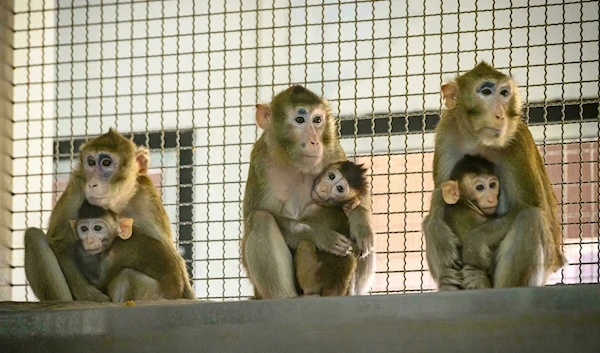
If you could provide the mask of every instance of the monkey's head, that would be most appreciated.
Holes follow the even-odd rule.
[[[310,172],[314,170],[320,170],[325,151],[336,138],[334,121],[327,102],[302,86],[292,86],[274,97],[270,105],[257,104],[256,119],[258,126],[265,130],[267,144],[270,152],[282,160],[294,165],[303,172]]]
[[[78,212],[77,219],[69,221],[73,232],[76,237],[82,244],[84,250],[90,255],[96,255],[105,251],[110,247],[117,236],[123,239],[128,239],[132,234],[132,229],[133,219],[129,218],[119,218],[113,212],[91,204],[85,200],[84,201]]]
[[[499,188],[499,181],[495,172],[495,165],[483,157],[467,155],[456,164],[451,175],[451,180],[445,182],[441,184],[443,199],[448,204],[456,204],[460,200],[464,200],[472,209],[485,215],[491,215],[495,214],[498,204]]]
[[[521,101],[518,95],[518,88],[511,78],[496,70],[485,62],[481,62],[474,68],[465,74],[457,77],[454,82],[449,82],[441,87],[443,97],[445,101],[445,105],[448,109],[457,111],[457,115],[463,117],[460,122],[461,128],[474,135],[482,146],[503,147],[513,138],[521,112]]]
[[[84,172],[85,178],[84,190],[87,200],[92,204],[118,212],[127,204],[136,191],[136,182],[138,174],[142,174],[147,172],[149,160],[147,148],[136,147],[134,143],[111,128],[109,132],[87,142],[80,148],[80,165]]]
[[[350,161],[346,161],[331,164],[316,178],[311,195],[314,202],[321,205],[327,206],[342,205],[352,200],[356,200],[367,193],[368,184],[366,180],[366,170],[363,165],[359,165]],[[358,205],[358,202],[350,203],[354,209]]]

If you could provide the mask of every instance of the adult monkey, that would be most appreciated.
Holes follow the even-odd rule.
[[[463,288],[472,289],[485,287],[484,281],[469,265],[463,268],[459,249],[462,244],[444,221],[445,206],[439,186],[448,179],[455,165],[465,154],[480,155],[496,164],[500,185],[500,197],[497,211],[498,217],[469,232],[472,248],[462,249],[462,257],[467,263],[476,264],[480,268],[493,268],[493,287],[506,287],[536,285],[543,285],[548,275],[563,266],[565,262],[561,249],[562,234],[557,215],[557,201],[546,173],[544,164],[526,124],[520,119],[521,101],[517,94],[517,87],[513,80],[482,61],[472,70],[441,87],[447,109],[442,113],[442,117],[435,130],[436,136],[433,171],[435,189],[432,197],[430,212],[422,224],[427,245],[426,255],[431,273],[440,290],[450,290]],[[492,243],[505,236],[496,252],[482,251],[484,243]]]
[[[79,164],[73,171],[65,191],[60,198],[51,213],[47,238],[39,228],[29,228],[25,234],[25,268],[28,281],[39,300],[73,300],[108,301],[109,298],[86,280],[77,266],[75,258],[75,248],[77,241],[72,235],[69,221],[76,218],[79,208],[85,198],[92,204],[112,211],[122,216],[134,219],[135,223],[146,235],[168,243],[172,247],[172,236],[168,217],[156,189],[147,175],[149,161],[148,150],[140,147],[111,128],[109,132],[89,141],[80,148]],[[191,298],[195,296],[185,272],[187,283],[185,290],[185,298]]]
[[[253,147],[247,183],[243,202],[244,234],[241,245],[243,264],[254,287],[255,297],[264,299],[296,297],[298,293],[296,286],[291,249],[295,249],[299,241],[305,239],[312,241],[319,249],[342,256],[349,252],[351,245],[359,257],[357,267],[351,286],[351,294],[363,294],[367,292],[374,273],[373,232],[370,226],[370,195],[361,198],[359,206],[347,218],[341,208],[321,207],[310,198],[315,179],[329,164],[347,159],[335,131],[335,123],[326,101],[301,86],[293,86],[275,96],[270,105],[257,104],[256,119],[257,125],[265,131]],[[349,241],[343,234],[348,234],[353,242]]]

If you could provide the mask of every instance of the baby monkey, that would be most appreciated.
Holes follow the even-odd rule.
[[[463,251],[473,251],[482,252],[486,249],[497,247],[500,239],[469,239],[468,235],[470,231],[485,223],[496,215],[496,209],[498,205],[499,189],[499,181],[496,175],[494,164],[483,157],[470,155],[465,155],[456,165],[451,173],[450,180],[441,184],[443,199],[450,206],[446,208],[445,219],[447,223],[460,240]],[[485,282],[488,287],[491,268],[478,269],[487,273]],[[482,254],[487,257],[491,254]]]
[[[89,283],[108,295],[112,302],[123,302],[129,300],[140,300],[173,299],[182,298],[185,284],[184,267],[179,255],[174,247],[163,241],[146,236],[141,233],[141,229],[133,225],[133,219],[119,217],[113,212],[91,204],[85,199],[78,212],[77,220],[70,220],[71,228],[79,241],[75,249],[75,257],[80,270]]]
[[[348,295],[351,278],[356,268],[356,256],[351,253],[343,258],[327,252],[318,250],[313,242],[307,240],[303,240],[298,243],[294,258],[297,280],[305,295],[339,296]],[[331,163],[316,179],[311,194],[312,200],[319,205],[329,207],[341,207],[347,216],[360,204],[359,198],[367,194],[367,182],[365,176],[366,170],[362,166],[350,161]]]

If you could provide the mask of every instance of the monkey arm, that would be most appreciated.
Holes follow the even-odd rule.
[[[426,242],[426,256],[428,263],[429,269],[440,290],[453,290],[460,289],[461,285],[461,276],[460,271],[463,265],[461,259],[459,251],[460,242],[458,238],[444,220],[445,204],[442,198],[442,193],[440,188],[436,188],[433,193],[429,215],[423,221],[422,227]]]
[[[354,241],[355,245],[354,253],[359,257],[363,257],[369,254],[373,250],[374,244],[374,237],[373,230],[371,226],[371,212],[368,206],[371,204],[367,194],[364,199],[366,200],[361,199],[360,204],[348,215],[349,233],[350,238]]]
[[[504,239],[506,235],[512,227],[515,219],[523,207],[514,207],[506,214],[490,220],[469,232],[463,245],[462,255],[464,264],[472,265],[481,269],[488,269],[492,267],[493,255],[491,249],[497,248]]]
[[[290,249],[295,250],[301,240],[308,240],[312,242],[321,250],[332,253],[339,256],[346,256],[351,246],[350,240],[346,237],[322,224],[311,222],[300,221],[292,219],[280,215],[272,214],[280,229],[286,243]]]

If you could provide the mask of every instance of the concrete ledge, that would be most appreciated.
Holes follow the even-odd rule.
[[[110,304],[86,303],[17,303],[5,302],[0,304],[0,352],[7,352],[437,352],[595,352],[600,352],[600,284],[545,287],[361,297],[321,298],[216,303],[191,301],[140,303],[132,307]]]

